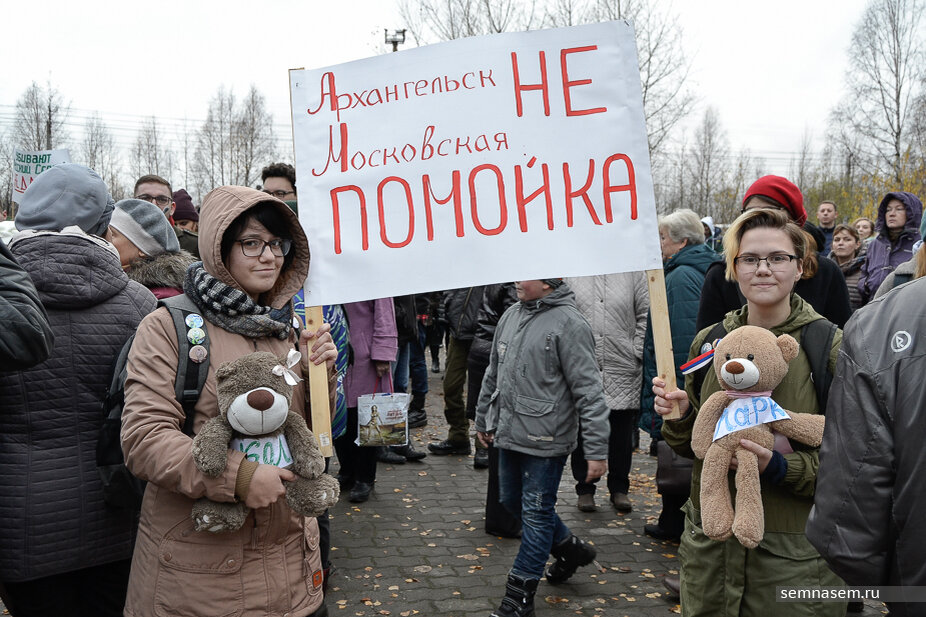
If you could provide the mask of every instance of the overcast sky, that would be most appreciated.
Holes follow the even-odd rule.
[[[214,1],[164,0],[158,3],[48,0],[42,3],[14,2],[4,7],[5,27],[0,43],[3,77],[0,81],[0,131],[9,126],[16,100],[32,81],[51,81],[72,104],[70,133],[79,141],[82,121],[91,111],[100,111],[122,147],[132,142],[140,119],[155,114],[170,135],[179,135],[185,118],[192,131],[205,116],[208,100],[222,84],[242,96],[252,83],[265,95],[277,127],[289,126],[288,68],[317,68],[383,53],[383,28],[403,28],[392,0],[344,0],[328,3],[314,0]],[[781,0],[772,4],[738,0],[675,1],[673,8],[683,29],[685,50],[692,63],[691,87],[700,100],[692,125],[708,104],[716,107],[734,150],[746,147],[765,159],[772,172],[787,173],[787,160],[798,150],[805,130],[811,131],[819,148],[827,114],[840,97],[850,36],[866,4],[865,0]]]

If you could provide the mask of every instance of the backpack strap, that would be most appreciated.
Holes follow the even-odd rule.
[[[713,370],[712,362],[699,369],[692,374],[692,379],[693,391],[699,395],[705,378],[708,371]],[[721,338],[727,333],[722,321],[714,325],[704,340],[705,343],[713,343],[714,340]]]
[[[189,355],[192,345],[188,337],[190,327],[186,322],[188,315],[199,315],[200,310],[187,295],[183,294],[160,300],[157,304],[168,309],[175,327],[178,344],[178,363],[175,390],[176,399],[181,403],[185,414],[183,433],[192,436],[195,417],[195,407],[205,383],[210,364],[208,360],[209,337],[205,322],[200,326],[205,333],[204,339],[200,344],[207,352],[207,360],[198,363],[191,360]]]
[[[828,400],[828,392],[834,376],[829,369],[829,358],[837,326],[824,318],[809,323],[802,328],[800,345],[807,355],[811,369],[811,376],[815,389],[821,413],[825,413]]]

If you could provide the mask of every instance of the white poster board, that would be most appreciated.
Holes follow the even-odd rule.
[[[60,149],[37,151],[24,151],[14,148],[13,173],[13,191],[12,200],[17,203],[28,187],[40,173],[56,165],[71,162],[68,149]]]
[[[330,304],[507,281],[643,270],[662,267],[633,28],[628,22],[619,21],[567,28],[467,38],[316,70],[294,70],[290,73],[300,218],[309,238],[313,262],[306,284],[306,305]]]

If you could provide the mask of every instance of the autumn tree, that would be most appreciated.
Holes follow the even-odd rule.
[[[27,150],[44,150],[62,147],[67,141],[65,125],[69,112],[69,104],[65,103],[62,94],[49,83],[44,88],[33,82],[20,97],[16,104],[13,137],[15,147]]]
[[[837,121],[847,123],[858,137],[862,153],[868,154],[879,171],[888,176],[899,189],[907,175],[905,167],[909,160],[913,124],[918,98],[922,96],[926,69],[923,45],[926,41],[922,33],[923,0],[871,0],[853,34],[849,51],[849,67],[846,74],[847,94],[835,116]]]

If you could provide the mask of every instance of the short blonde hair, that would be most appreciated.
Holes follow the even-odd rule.
[[[800,259],[805,269],[805,273],[801,278],[810,278],[814,274],[806,275],[806,259],[809,235],[789,217],[787,213],[782,210],[760,209],[747,210],[743,213],[731,224],[724,237],[724,258],[726,265],[726,280],[737,281],[734,260],[738,256],[743,235],[750,230],[760,228],[778,229],[786,233],[794,246],[795,255]]]

